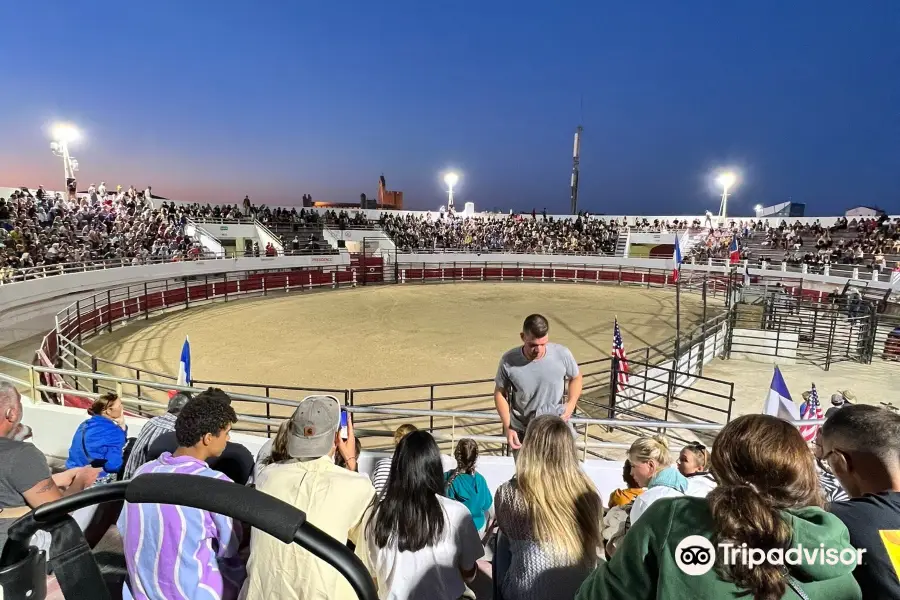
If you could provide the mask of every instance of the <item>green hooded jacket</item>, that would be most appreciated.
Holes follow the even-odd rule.
[[[583,583],[575,600],[646,600],[654,599],[677,600],[715,600],[753,598],[735,585],[721,579],[714,568],[701,575],[687,575],[676,562],[676,548],[681,540],[689,536],[700,536],[712,541],[714,529],[708,502],[704,498],[681,497],[656,501],[632,527],[609,562],[601,564]],[[801,546],[806,550],[851,549],[848,530],[839,519],[821,509],[812,507],[782,511],[793,533],[791,547]],[[862,596],[853,574],[855,564],[820,564],[817,558],[813,564],[806,563],[790,567],[790,573],[810,600],[860,600]],[[789,586],[783,598],[792,600],[801,598]]]

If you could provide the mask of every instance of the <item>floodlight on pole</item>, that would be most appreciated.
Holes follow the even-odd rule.
[[[754,210],[757,215],[758,216],[761,211],[762,211],[763,207],[761,204],[758,204],[754,206]]]
[[[448,203],[447,208],[449,212],[453,211],[454,204],[453,193],[453,189],[458,182],[459,178],[458,174],[454,172],[449,172],[445,174],[443,179],[445,184],[448,186]]]
[[[730,171],[724,171],[716,179],[717,184],[723,189],[722,194],[719,215],[720,221],[724,221],[727,217],[727,201],[729,189],[733,187],[737,181],[737,177],[735,173]]]
[[[69,153],[68,144],[80,139],[80,132],[72,124],[66,123],[57,123],[52,126],[51,133],[53,140],[50,145],[52,153],[57,156],[63,158],[66,182],[67,186],[69,181],[75,179],[75,173],[78,169],[78,162]]]

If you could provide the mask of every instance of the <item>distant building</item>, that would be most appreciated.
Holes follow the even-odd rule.
[[[779,204],[763,207],[755,211],[756,218],[783,217],[803,217],[805,212],[805,203],[784,202]]]
[[[887,213],[879,208],[864,206],[858,206],[845,211],[845,217],[848,218],[860,217],[873,218],[878,218]]]
[[[316,208],[335,208],[354,209],[367,208],[372,209],[401,210],[403,207],[403,192],[399,191],[387,191],[383,174],[379,179],[378,194],[377,199],[373,198],[367,198],[365,194],[361,194],[359,202],[337,202],[313,201],[309,196],[311,205]]]
[[[379,179],[378,198],[377,202],[380,209],[389,209],[402,210],[403,206],[403,193],[400,191],[388,191],[386,188],[386,184],[384,176],[382,174]]]

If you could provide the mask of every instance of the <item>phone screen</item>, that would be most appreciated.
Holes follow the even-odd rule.
[[[345,440],[348,439],[348,429],[347,425],[348,419],[348,414],[342,407],[340,414],[340,433],[341,439]]]

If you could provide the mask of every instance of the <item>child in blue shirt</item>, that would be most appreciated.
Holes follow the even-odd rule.
[[[493,499],[485,478],[475,470],[478,454],[477,444],[472,439],[464,438],[459,441],[454,452],[454,456],[457,462],[457,467],[445,473],[446,489],[446,496],[463,504],[469,509],[476,527],[480,533],[484,531],[486,523],[485,513],[492,505]]]

